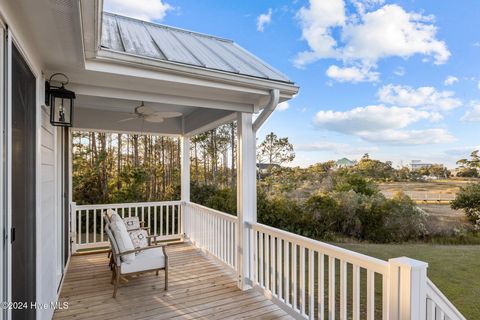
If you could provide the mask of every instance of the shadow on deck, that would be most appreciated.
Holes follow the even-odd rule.
[[[168,246],[167,252],[170,260],[169,273],[169,291],[164,291],[164,279],[162,270],[157,278],[153,272],[134,277],[128,277],[128,282],[122,281],[116,299],[112,298],[113,287],[110,283],[111,274],[106,253],[72,256],[60,297],[60,301],[67,301],[69,305],[68,309],[55,311],[54,319],[192,319],[238,319],[242,318],[263,319],[291,319],[288,315],[276,305],[254,290],[242,291],[237,288],[234,274],[223,266],[204,256],[200,251],[191,245],[182,243]]]

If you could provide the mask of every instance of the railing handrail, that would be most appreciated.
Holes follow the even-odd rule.
[[[158,204],[165,205],[177,205],[181,203],[180,199],[173,201],[163,201],[145,202],[123,203],[100,204],[80,205],[75,205],[76,210],[96,209],[107,209],[115,207],[132,207],[151,206],[160,205]]]
[[[441,291],[428,277],[427,279],[427,287],[426,285],[427,290],[426,295],[427,293],[427,299],[431,299],[440,309],[447,317],[453,320],[467,320],[458,310]]]
[[[239,221],[238,220],[237,216],[222,212],[218,210],[207,207],[193,202],[187,202],[186,205],[191,206],[195,206],[202,209],[214,214],[218,215],[224,218],[233,222]]]
[[[346,249],[323,242],[302,236],[296,234],[258,223],[249,223],[253,229],[253,230],[268,233],[299,244],[305,248],[320,251],[325,254],[359,266],[383,275],[387,274],[389,265],[386,261],[372,257]]]

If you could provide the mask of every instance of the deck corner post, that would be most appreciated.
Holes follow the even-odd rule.
[[[181,222],[180,226],[183,237],[188,236],[189,227],[188,224],[188,204],[190,201],[190,137],[186,136],[182,136],[181,139],[181,206]]]
[[[404,257],[388,259],[389,267],[388,273],[389,279],[388,319],[395,320],[405,320],[409,319],[416,320],[422,320],[426,319],[426,298],[427,272],[428,264],[424,262]]]
[[[250,231],[250,223],[256,222],[257,215],[256,208],[256,145],[255,132],[253,129],[252,113],[238,113],[237,123],[238,129],[237,176],[237,213],[238,219],[237,230],[237,261],[238,287],[242,290],[246,290],[250,288],[251,279],[252,279],[250,270],[253,262],[253,248],[251,242]]]
[[[77,220],[76,207],[76,202],[71,202],[70,205],[70,238],[69,240],[71,244],[71,254],[75,254],[77,250],[77,231],[76,224]]]

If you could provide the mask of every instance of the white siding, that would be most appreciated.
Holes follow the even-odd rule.
[[[37,132],[40,136],[40,171],[38,174],[39,180],[40,205],[36,207],[41,209],[37,214],[37,239],[41,239],[37,244],[37,301],[41,303],[50,303],[55,301],[57,297],[58,279],[56,262],[59,242],[56,236],[56,218],[59,213],[56,207],[56,194],[58,190],[56,186],[56,163],[55,158],[56,136],[54,133],[54,129],[49,122],[49,110],[43,107],[41,109],[41,126]],[[54,310],[48,308],[44,310],[38,310],[37,319],[51,319]]]

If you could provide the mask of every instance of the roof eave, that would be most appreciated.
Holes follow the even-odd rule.
[[[270,79],[266,79],[247,75],[228,72],[220,70],[210,69],[198,66],[179,63],[171,61],[155,59],[128,53],[114,51],[109,49],[101,48],[93,60],[117,64],[127,65],[139,67],[146,69],[186,75],[194,77],[244,86],[267,90],[275,89],[279,89],[281,101],[290,99],[299,92],[299,87],[293,83]]]

